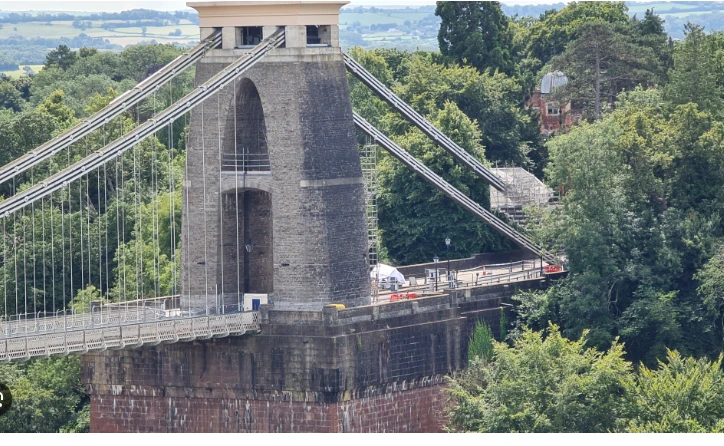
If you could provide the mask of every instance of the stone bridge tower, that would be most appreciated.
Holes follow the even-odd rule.
[[[320,310],[326,303],[342,303],[349,307],[370,303],[362,175],[338,30],[339,9],[348,2],[329,2],[205,2],[187,4],[198,10],[202,39],[219,29],[222,33],[222,48],[211,50],[196,66],[196,84],[204,82],[269,36],[283,28],[286,44],[272,51],[244,75],[192,112],[187,152],[188,160],[183,194],[182,259],[182,298],[192,306],[203,306],[210,296],[218,296],[213,305],[235,303],[244,293],[267,294],[277,310]]]
[[[92,432],[440,432],[448,397],[445,378],[466,365],[468,339],[478,321],[486,321],[497,333],[501,308],[519,288],[538,289],[547,286],[539,280],[451,290],[419,298],[369,306],[366,232],[361,171],[337,26],[340,2],[227,2],[190,4],[199,10],[202,36],[221,28],[224,47],[210,51],[197,66],[197,83],[206,80],[264,38],[282,27],[286,35],[286,46],[272,51],[239,80],[192,112],[183,209],[183,295],[188,306],[206,305],[210,296],[236,304],[240,292],[271,295],[273,305],[259,308],[259,333],[251,336],[233,336],[89,353],[82,356],[82,375],[91,398],[90,423]],[[344,303],[348,308],[324,307],[329,302]]]

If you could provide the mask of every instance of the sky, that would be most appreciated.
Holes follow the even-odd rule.
[[[90,0],[42,0],[10,1],[0,0],[0,11],[26,11],[33,10],[56,11],[116,12],[140,8],[171,11],[176,10],[184,10],[186,1],[182,0],[147,1]],[[368,6],[415,6],[435,4],[435,0],[393,0],[389,1],[377,0],[351,0],[351,5]],[[508,4],[547,4],[558,3],[566,0],[510,0],[502,2]]]

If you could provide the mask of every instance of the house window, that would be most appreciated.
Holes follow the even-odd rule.
[[[561,110],[559,104],[556,102],[548,102],[547,104],[546,102],[547,115],[550,116],[554,116],[559,115],[561,114]]]

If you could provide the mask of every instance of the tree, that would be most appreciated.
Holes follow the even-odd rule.
[[[514,162],[520,165],[527,161],[526,156],[533,137],[540,138],[539,130],[528,114],[520,109],[521,88],[515,80],[502,73],[481,73],[473,68],[454,65],[447,66],[436,63],[433,56],[425,53],[417,53],[402,63],[405,74],[394,89],[399,96],[419,112],[428,114],[442,108],[446,101],[452,101],[470,118],[476,121],[482,133],[482,141],[488,159],[492,162]]]
[[[635,432],[724,432],[724,373],[722,369],[723,355],[719,355],[718,360],[710,361],[704,358],[698,360],[690,357],[685,358],[675,351],[667,351],[666,362],[659,362],[658,369],[650,370],[644,366],[640,368],[635,380],[627,382],[627,396],[633,400],[633,411],[635,415],[628,420],[626,431]]]
[[[639,45],[650,48],[658,58],[659,62],[659,69],[656,74],[659,82],[663,84],[667,81],[667,72],[673,65],[673,41],[664,28],[664,20],[654,13],[653,9],[647,9],[642,20],[637,20],[635,15],[631,21],[631,25],[633,38],[633,42]]]
[[[453,62],[464,64],[469,64],[483,71],[487,69],[494,71],[499,70],[509,75],[513,74],[515,70],[512,51],[512,34],[508,27],[508,19],[502,11],[499,2],[465,1],[439,1],[434,14],[442,19],[438,34],[438,40],[441,53]]]
[[[123,51],[120,56],[121,65],[124,69],[123,73],[123,77],[130,78],[140,81],[144,79],[160,67],[168,63],[181,54],[182,50],[170,44],[150,44],[148,45],[138,45],[130,46]]]
[[[95,48],[81,47],[77,55],[81,58],[85,58],[98,54],[98,50]]]
[[[676,105],[692,102],[697,104],[701,109],[709,111],[720,111],[722,104],[722,85],[717,84],[717,66],[708,36],[704,33],[704,29],[688,22],[685,28],[686,37],[682,43],[676,47],[674,54],[674,66],[669,72],[670,81],[665,90],[667,99]]]
[[[76,61],[77,53],[72,51],[65,45],[59,45],[57,49],[53,50],[47,54],[46,58],[45,67],[49,68],[53,66],[56,66],[63,70],[65,70],[69,67]]]
[[[460,376],[453,379],[450,389],[454,405],[449,414],[449,429],[458,431],[477,432],[606,432],[618,429],[627,414],[627,402],[620,395],[630,385],[632,367],[624,358],[623,345],[614,342],[608,351],[602,352],[585,346],[585,335],[578,341],[566,340],[555,325],[551,325],[545,334],[526,330],[511,348],[506,343],[494,342],[493,361],[475,361]]]
[[[380,191],[378,198],[381,239],[391,261],[401,265],[428,261],[445,249],[444,239],[449,236],[453,241],[449,255],[464,257],[473,253],[509,249],[509,245],[486,225],[453,202],[432,186],[411,172],[394,158],[385,155],[378,163],[380,179]],[[477,178],[475,174],[458,163],[445,151],[416,128],[411,128],[398,136],[393,134],[392,138],[401,146],[475,201],[486,207],[489,202],[488,186]],[[480,143],[480,133],[475,122],[471,120],[452,102],[446,102],[443,109],[428,116],[430,122],[450,137],[471,154],[480,160],[484,160],[484,150]]]
[[[0,108],[6,108],[17,112],[21,110],[23,102],[24,102],[20,92],[13,86],[10,82],[0,81]]]
[[[89,422],[88,415],[89,397],[85,392],[80,379],[80,356],[71,356],[43,359],[17,364],[3,364],[0,368],[0,380],[9,386],[13,393],[13,407],[0,418],[0,431],[7,433],[15,432],[20,433],[52,433],[63,431],[88,432]]]
[[[649,84],[654,80],[657,69],[657,61],[652,49],[631,43],[630,38],[608,23],[601,21],[589,21],[579,27],[579,37],[567,47],[565,52],[553,60],[553,66],[568,75],[569,81],[558,94],[566,99],[593,106],[593,117],[595,121],[601,117],[602,101],[607,100],[612,105],[619,92],[626,88],[631,89],[640,84]]]
[[[724,246],[720,246],[716,252],[696,275],[695,279],[699,282],[699,286],[697,290],[703,302],[702,302],[709,316],[713,318],[720,326],[724,326]],[[724,346],[724,338],[722,342]]]
[[[520,30],[526,34],[520,38],[526,45],[526,56],[538,62],[538,66],[542,66],[549,62],[552,58],[563,53],[569,44],[578,37],[581,26],[592,21],[602,21],[607,23],[624,25],[628,23],[628,9],[624,2],[571,2],[559,11],[553,10],[546,11],[537,21],[533,21],[529,27]]]
[[[350,85],[350,99],[356,111],[373,125],[379,126],[382,118],[389,110],[385,102],[378,97],[366,86],[354,77],[350,76],[349,87]],[[368,71],[384,84],[390,87],[393,82],[392,75],[385,59],[376,51],[366,51],[359,47],[354,47],[349,50],[349,54]]]
[[[659,91],[638,89],[620,96],[616,111],[607,114],[595,124],[581,124],[549,141],[550,162],[546,171],[549,184],[564,192],[557,219],[544,221],[549,238],[565,249],[568,261],[569,278],[546,291],[544,298],[530,297],[524,307],[537,328],[548,319],[560,324],[564,335],[574,338],[587,328],[591,345],[602,348],[618,335],[627,343],[630,359],[652,365],[666,354],[666,347],[697,354],[715,354],[721,349],[722,329],[703,304],[694,276],[712,256],[721,239],[723,231],[719,210],[724,202],[724,125],[712,121],[711,115],[690,104],[679,106],[670,116]]]
[[[450,388],[453,404],[447,416],[448,430],[473,432],[724,432],[724,375],[722,354],[714,361],[684,357],[676,351],[666,350],[666,359],[650,369],[640,364],[635,371],[631,363],[624,360],[625,350],[616,340],[607,351],[602,352],[586,346],[586,333],[579,341],[571,341],[564,338],[554,324],[543,333],[525,329],[512,346],[493,341],[494,349],[491,359],[473,359],[467,369],[453,379]]]
[[[72,124],[74,117],[74,113],[68,106],[64,104],[64,92],[61,90],[55,90],[37,109],[39,112],[47,114],[51,116],[57,121],[60,128],[67,128]]]
[[[493,360],[493,342],[494,338],[491,329],[487,324],[478,322],[469,342],[468,349],[468,360],[473,361],[479,358],[482,358],[487,361]]]

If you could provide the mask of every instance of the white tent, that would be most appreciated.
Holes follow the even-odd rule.
[[[373,269],[370,274],[370,278],[376,278],[379,268],[379,277],[380,283],[391,283],[395,281],[400,285],[405,285],[405,279],[404,275],[395,268],[391,266],[379,263]]]

